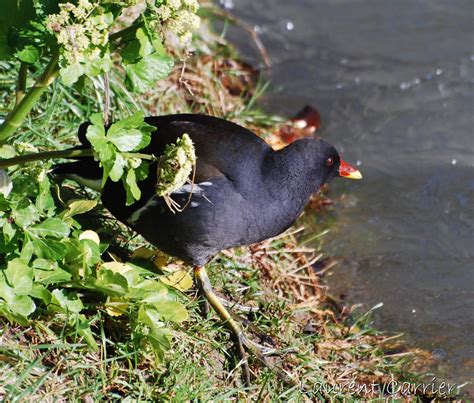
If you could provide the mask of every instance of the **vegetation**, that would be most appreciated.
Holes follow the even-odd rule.
[[[287,350],[284,357],[271,358],[298,382],[295,386],[282,383],[274,373],[251,362],[254,381],[250,388],[243,388],[238,368],[234,368],[224,327],[212,317],[201,317],[188,267],[158,252],[112,218],[101,206],[98,194],[69,181],[59,188],[48,175],[53,162],[49,158],[93,156],[103,164],[105,180],[123,181],[131,202],[141,196],[136,183],[146,175],[148,157],[139,152],[149,141],[150,127],[143,122],[144,114],[199,112],[229,118],[259,132],[276,132],[281,120],[266,115],[254,107],[263,86],[253,84],[254,70],[239,62],[233,50],[220,38],[203,26],[199,36],[190,43],[190,31],[198,26],[196,1],[160,0],[128,8],[135,1],[78,1],[71,4],[36,0],[25,1],[7,0],[6,12],[0,18],[0,111],[5,118],[0,129],[1,148],[0,243],[0,394],[4,401],[76,399],[180,400],[195,399],[325,399],[336,396],[401,396],[401,391],[391,390],[392,380],[416,380],[405,368],[408,352],[394,353],[393,338],[379,335],[369,325],[369,314],[352,321],[349,311],[341,311],[323,291],[312,265],[323,261],[321,252],[297,242],[296,230],[262,244],[221,253],[210,262],[213,284],[239,315],[248,332],[261,343]],[[93,148],[76,154],[63,151],[76,144],[79,125],[88,119],[92,123],[86,135]],[[353,381],[355,386],[338,391],[332,388]],[[407,394],[423,396],[415,385]],[[213,6],[207,4],[202,14],[212,14]]]

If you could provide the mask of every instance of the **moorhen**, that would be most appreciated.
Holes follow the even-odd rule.
[[[156,166],[150,166],[148,178],[138,184],[142,193],[141,199],[130,206],[126,206],[126,195],[121,183],[108,181],[103,189],[101,198],[105,207],[119,220],[130,227],[164,252],[181,259],[193,266],[197,285],[210,304],[233,333],[239,355],[245,358],[244,345],[263,359],[262,351],[256,344],[244,336],[240,328],[213,292],[203,265],[215,254],[224,249],[259,242],[282,233],[298,218],[313,192],[317,191],[324,183],[336,176],[355,179],[361,179],[361,173],[344,162],[334,147],[324,141],[311,138],[304,138],[296,141],[279,151],[275,151],[262,139],[244,127],[216,117],[192,114],[173,115],[145,118],[147,123],[157,128],[148,147],[140,152],[160,156],[167,144],[173,143],[186,132],[194,143],[197,158],[194,185],[184,185],[169,196],[182,207],[191,198],[186,208],[180,213],[171,212],[164,200],[155,193],[156,175]],[[54,173],[68,177],[90,187],[100,183],[102,171],[97,163],[91,158],[85,158],[75,162],[58,165]],[[88,123],[81,125],[78,135],[85,147],[90,146],[85,137]],[[244,364],[245,380],[249,380],[248,367]]]

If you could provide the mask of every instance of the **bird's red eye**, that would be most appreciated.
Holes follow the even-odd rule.
[[[334,159],[330,157],[330,159],[329,157],[326,161],[326,165],[329,167],[333,166],[334,164]]]

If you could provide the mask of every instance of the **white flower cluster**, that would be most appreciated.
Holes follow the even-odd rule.
[[[195,148],[193,143],[188,134],[184,133],[181,138],[177,139],[176,144],[168,144],[165,149],[163,154],[160,158],[157,171],[157,182],[155,188],[156,193],[160,196],[168,195],[181,187],[185,184],[193,170],[196,160]]]
[[[70,3],[59,3],[60,13],[47,16],[47,28],[55,34],[58,42],[63,48],[63,55],[69,64],[91,61],[98,57],[101,52],[101,47],[105,46],[108,42],[108,31],[113,19],[109,15],[101,13],[102,9],[97,2],[92,3],[88,0],[79,0],[77,5]]]
[[[165,0],[157,9],[157,15],[161,22],[171,31],[177,35],[182,43],[185,44],[189,43],[192,38],[192,31],[197,30],[200,25],[200,19],[197,13],[199,5],[197,0]]]

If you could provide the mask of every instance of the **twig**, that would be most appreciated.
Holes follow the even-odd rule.
[[[230,13],[224,10],[222,10],[216,7],[212,7],[211,11],[216,15],[222,17],[239,26],[250,34],[253,40],[261,55],[263,60],[266,67],[271,67],[271,60],[266,49],[261,40],[258,34],[250,24],[246,22],[239,19]]]
[[[93,156],[93,149],[66,149],[68,150],[50,151],[28,154],[3,160],[0,160],[0,170],[11,166],[24,164],[30,162],[54,159],[72,159],[89,157]],[[137,158],[149,160],[154,160],[155,156],[154,155],[138,153],[123,153],[122,155],[132,158]]]

